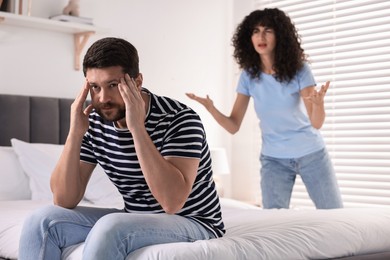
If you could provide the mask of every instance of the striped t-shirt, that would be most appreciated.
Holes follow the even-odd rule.
[[[217,237],[221,237],[225,232],[221,214],[221,209],[214,182],[212,178],[211,159],[204,129],[199,116],[191,109],[178,101],[165,97],[155,95],[147,90],[142,90],[150,95],[150,106],[145,122],[146,129],[151,139],[162,156],[170,156],[200,159],[197,175],[190,194],[184,206],[177,214],[197,221]],[[85,162],[101,165],[110,179],[122,195],[126,212],[147,213],[164,213],[163,209],[153,196],[145,180],[135,151],[133,138],[129,130],[117,128],[113,122],[106,121],[94,111],[89,115],[89,129],[84,137],[81,149],[80,159]]]

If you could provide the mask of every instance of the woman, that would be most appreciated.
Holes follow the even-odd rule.
[[[203,104],[219,124],[232,134],[236,133],[239,129],[247,109],[250,98],[253,97],[256,113],[259,119],[262,136],[261,167],[261,180],[262,202],[264,208],[288,208],[296,175],[300,175],[315,206],[319,209],[341,208],[343,206],[333,167],[321,135],[319,131],[325,119],[324,97],[329,86],[329,81],[317,91],[315,87],[316,83],[305,57],[296,28],[288,16],[282,11],[276,8],[252,11],[239,25],[233,37],[234,57],[242,70],[237,89],[237,96],[230,115],[226,116],[213,106],[213,102],[208,96],[203,98],[187,92],[187,96]]]

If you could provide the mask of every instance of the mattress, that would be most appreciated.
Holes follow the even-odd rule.
[[[137,250],[128,255],[127,259],[151,260],[164,259],[207,260],[246,259],[325,259],[379,253],[390,251],[390,208],[350,208],[326,210],[307,209],[303,210],[289,209],[275,209],[267,210],[234,200],[221,198],[222,213],[227,232],[223,238],[214,239],[189,243],[175,243],[149,246]],[[0,257],[5,258],[16,259],[18,254],[18,243],[23,221],[33,210],[50,203],[50,201],[18,200],[20,201],[0,201]],[[81,258],[84,243],[63,249],[62,260],[77,260]],[[83,206],[95,206],[84,201]]]

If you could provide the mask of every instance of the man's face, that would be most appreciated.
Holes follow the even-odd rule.
[[[98,114],[103,118],[108,121],[125,121],[125,115],[126,111],[124,102],[118,88],[118,84],[120,83],[120,79],[125,77],[121,66],[112,66],[114,67],[102,68],[94,68],[86,70],[86,77],[88,84],[89,82],[92,104]]]

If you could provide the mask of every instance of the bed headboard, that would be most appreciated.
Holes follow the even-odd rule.
[[[35,143],[43,143],[64,144],[68,133],[70,120],[70,109],[73,99],[62,98],[40,97],[0,94],[0,146],[11,146],[10,139],[15,138],[28,142]]]

